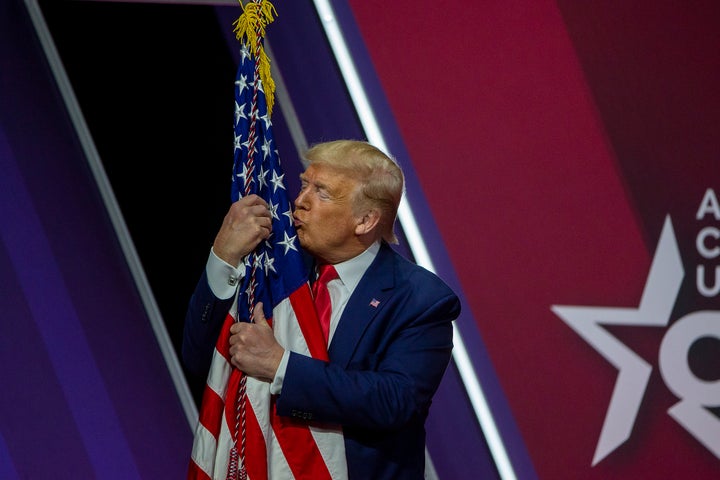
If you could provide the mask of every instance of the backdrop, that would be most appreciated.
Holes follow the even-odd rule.
[[[331,15],[318,16],[314,1],[275,1],[278,18],[267,31],[281,96],[273,122],[290,189],[297,190],[298,147],[325,139],[366,136],[324,28],[338,24],[389,149],[407,171],[409,200],[436,271],[462,296],[463,312],[455,326],[469,357],[455,359],[441,385],[428,422],[428,449],[438,478],[714,478],[720,466],[720,109],[719,7],[716,2],[573,2],[544,0],[431,2],[331,1]],[[183,376],[176,355],[185,307],[229,200],[232,141],[232,89],[238,50],[231,23],[240,14],[234,2],[118,2],[1,0],[0,19],[0,307],[0,354],[4,392],[0,405],[0,478],[182,478],[189,454],[195,399],[204,380]],[[495,443],[466,372],[476,378],[500,441]],[[38,22],[39,13],[69,84],[61,83]],[[77,98],[77,110],[68,107],[68,90]],[[402,253],[414,257],[403,232]]]

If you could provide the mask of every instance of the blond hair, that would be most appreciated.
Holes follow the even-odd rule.
[[[360,185],[355,198],[355,211],[368,208],[377,209],[380,213],[379,227],[383,239],[389,243],[397,244],[398,240],[394,232],[394,226],[400,201],[404,190],[404,175],[396,161],[377,148],[367,142],[355,140],[338,140],[316,144],[303,155],[310,164],[324,165],[335,169],[340,173],[358,181]]]

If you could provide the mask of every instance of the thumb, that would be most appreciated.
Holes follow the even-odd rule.
[[[263,302],[258,302],[255,306],[253,310],[253,320],[255,324],[262,325],[267,325],[267,321],[264,314],[263,306]]]

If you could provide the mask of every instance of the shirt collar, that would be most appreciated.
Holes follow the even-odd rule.
[[[352,293],[367,269],[374,260],[378,253],[380,248],[380,241],[374,243],[358,256],[343,262],[334,265],[340,279],[349,291]]]

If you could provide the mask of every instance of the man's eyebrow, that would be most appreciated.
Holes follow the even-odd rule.
[[[319,189],[326,189],[327,191],[328,187],[326,183],[320,182],[316,180],[309,180],[305,174],[300,174],[300,180],[307,183],[312,185]]]

